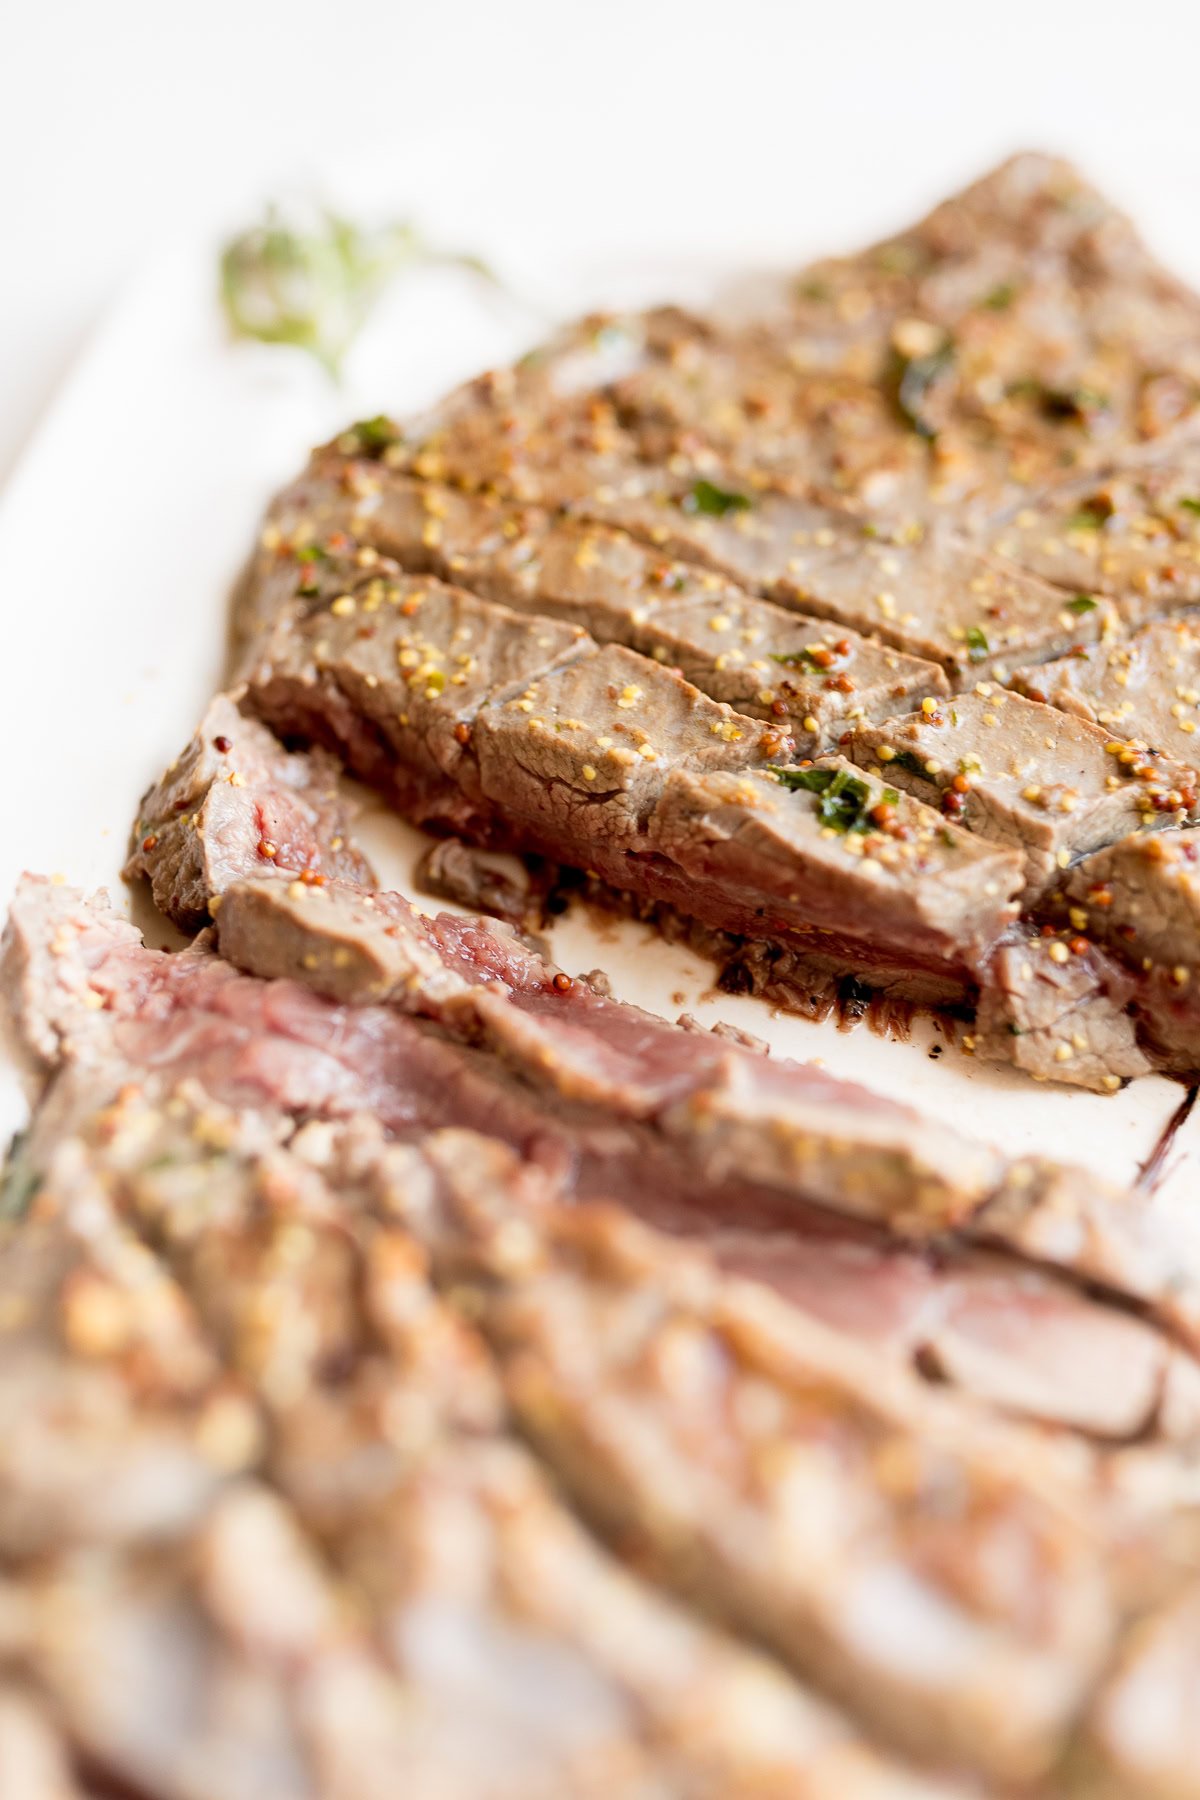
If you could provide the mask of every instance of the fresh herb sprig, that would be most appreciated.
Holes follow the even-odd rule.
[[[477,257],[435,249],[409,222],[365,227],[330,209],[285,210],[271,205],[263,221],[232,239],[223,250],[220,263],[220,296],[227,320],[235,337],[298,347],[310,353],[336,378],[348,350],[386,286],[404,269],[445,264],[465,268],[491,283],[497,278]]]
[[[846,769],[777,767],[773,771],[782,785],[791,790],[807,791],[817,796],[817,814],[822,824],[842,834],[869,831],[872,827],[870,812],[879,804],[895,806],[900,798],[894,789],[884,788],[878,800],[873,801],[869,784]]]
[[[730,513],[750,510],[752,503],[748,496],[740,492],[724,489],[704,478],[695,481],[682,502],[683,509],[688,512],[712,517],[723,517]]]

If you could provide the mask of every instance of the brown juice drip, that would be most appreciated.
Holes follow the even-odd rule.
[[[1196,1085],[1191,1085],[1165,1125],[1149,1155],[1140,1167],[1135,1185],[1140,1191],[1152,1194],[1160,1184],[1165,1173],[1167,1160],[1177,1136],[1190,1117],[1200,1090]]]

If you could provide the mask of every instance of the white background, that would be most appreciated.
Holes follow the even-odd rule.
[[[414,211],[445,236],[502,254],[509,265],[659,254],[664,258],[781,259],[855,240],[897,222],[1012,147],[1036,143],[1069,152],[1138,213],[1155,242],[1200,276],[1200,5],[1159,0],[1011,0],[987,7],[968,0],[828,0],[823,6],[764,0],[610,0],[604,5],[528,0],[285,0],[0,0],[0,481],[101,309],[166,230],[238,223],[266,194],[319,179],[402,213]]]

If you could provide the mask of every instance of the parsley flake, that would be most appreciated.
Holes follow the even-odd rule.
[[[684,510],[712,517],[723,517],[729,513],[750,510],[752,503],[748,496],[739,492],[723,489],[702,477],[696,481],[682,503]]]

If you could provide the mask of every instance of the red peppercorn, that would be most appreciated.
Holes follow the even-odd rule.
[[[146,836],[142,841],[142,848],[143,852],[151,852],[157,846],[159,839],[157,835],[152,833]]]
[[[471,740],[471,729],[469,724],[464,721],[460,721],[454,726],[453,735],[457,743],[461,746],[466,746]]]
[[[263,837],[257,844],[257,852],[263,859],[272,859],[278,856],[277,845]]]
[[[570,991],[573,985],[572,980],[569,976],[560,971],[553,976],[553,987],[560,993],[566,993]]]
[[[215,749],[222,754],[227,754],[232,748],[232,742],[226,735],[219,735],[214,738],[213,743]]]

